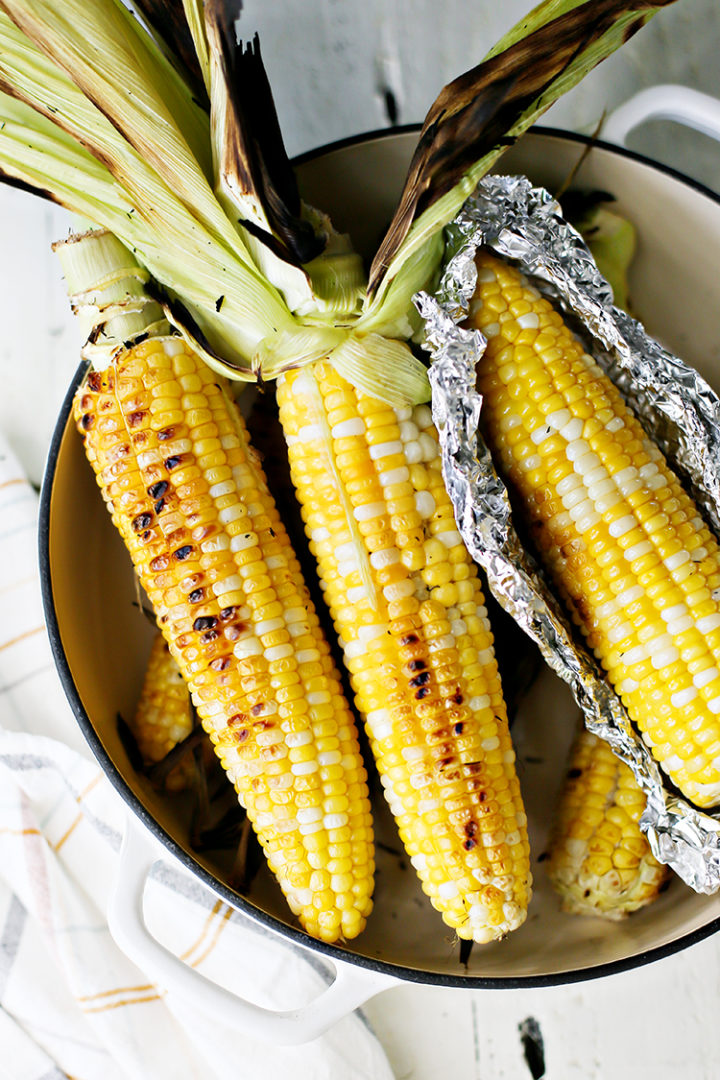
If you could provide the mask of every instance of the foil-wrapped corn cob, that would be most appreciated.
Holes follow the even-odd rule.
[[[483,251],[477,256],[478,281],[468,323],[481,330],[489,342],[477,374],[483,399],[482,424],[488,444],[530,531],[535,546],[574,619],[660,765],[685,796],[701,808],[715,805],[720,797],[720,547],[692,501],[611,382],[552,307],[513,267]]]

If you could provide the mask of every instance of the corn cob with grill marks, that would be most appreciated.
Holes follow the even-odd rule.
[[[355,390],[326,363],[286,375],[278,385],[280,417],[288,444],[291,471],[332,617],[339,635],[358,706],[364,717],[386,796],[412,862],[433,905],[461,938],[485,942],[502,936],[523,922],[531,889],[526,824],[489,624],[476,569],[462,542],[442,479],[437,436],[428,405],[396,410]]]
[[[571,613],[658,762],[684,795],[702,808],[720,801],[720,557],[719,546],[657,447],[648,438],[616,388],[562,322],[561,316],[510,266],[484,252],[477,257],[478,282],[468,321],[489,339],[477,380],[483,399],[481,424],[500,470],[527,519],[536,546]]]
[[[190,688],[199,717],[239,795],[288,902],[308,932],[329,941],[359,934],[372,907],[373,859],[372,826],[367,785],[354,722],[289,541],[259,465],[248,444],[244,423],[225,386],[180,338],[155,336],[122,351],[105,371],[91,371],[75,396],[75,417],[99,485],[172,652]],[[121,268],[133,265],[130,255],[118,244]],[[105,246],[118,243],[105,234]]]
[[[618,919],[652,902],[658,895],[669,876],[669,870],[654,858],[647,839],[639,827],[639,820],[645,806],[645,798],[629,767],[619,759],[605,741],[583,729],[574,742],[569,758],[567,777],[554,817],[548,848],[547,872],[554,887],[562,899],[563,909],[571,913]]]
[[[188,688],[162,634],[157,634],[151,647],[139,700],[130,728],[144,763],[149,766],[161,762],[174,747],[192,732],[193,718]],[[179,791],[188,786],[192,772],[192,765],[187,762],[181,762],[166,776],[165,787],[171,791]]]

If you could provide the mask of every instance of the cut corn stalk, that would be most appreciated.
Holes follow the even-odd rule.
[[[363,714],[386,797],[425,893],[460,938],[486,942],[503,936],[525,920],[531,885],[527,829],[489,623],[477,571],[456,528],[451,503],[443,484],[437,436],[428,405],[396,410],[354,390],[328,363],[286,375],[278,384],[280,419],[287,438],[292,476],[359,708]]]
[[[75,416],[102,492],[175,659],[189,685],[198,715],[235,787],[291,907],[309,933],[329,941],[357,936],[371,908],[373,863],[372,828],[367,785],[354,722],[285,531],[258,462],[249,447],[242,418],[224,386],[180,338],[160,334],[125,348],[124,304],[135,318],[144,293],[130,255],[113,237],[90,235],[59,247],[68,284],[78,306],[104,328],[104,341],[115,344],[116,356],[103,372],[91,371],[75,397]],[[149,304],[148,323],[156,313]]]
[[[613,384],[568,329],[560,315],[513,268],[483,251],[477,258],[478,282],[468,321],[489,340],[477,378],[483,398],[482,426],[498,467],[529,526],[534,544],[577,624],[657,761],[684,795],[701,808],[720,802],[720,548],[656,445],[651,442]]]
[[[547,873],[562,902],[563,909],[574,914],[594,915],[609,919],[620,919],[656,899],[669,877],[669,870],[655,859],[639,822],[646,800],[630,768],[619,760],[604,740],[584,729],[578,735],[570,752],[566,781],[556,809],[548,847]]]
[[[151,766],[162,761],[171,750],[191,733],[193,726],[193,718],[189,690],[162,634],[157,634],[151,647],[139,700],[134,716],[129,726],[145,766]],[[185,789],[192,779],[192,763],[182,760],[169,774],[165,780],[167,790],[178,792]]]

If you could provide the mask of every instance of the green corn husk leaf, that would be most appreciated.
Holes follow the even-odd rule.
[[[512,143],[556,101],[645,24],[655,13],[676,0],[544,0],[497,44],[480,65],[445,87],[427,115],[397,211],[370,270],[367,307],[357,326],[363,328],[393,325],[382,309],[391,284],[395,284],[393,311],[403,295],[408,305],[431,271],[432,256],[426,249],[437,232],[452,220],[476,185]]]
[[[356,387],[362,393],[397,407],[419,404],[430,399],[430,386],[426,369],[423,363],[415,357],[406,343],[372,333],[360,337],[353,333],[328,356],[328,360],[342,377]]]
[[[3,0],[2,35],[0,39],[0,60],[6,85],[44,113],[52,102],[55,122],[66,125],[125,185],[147,184],[152,173],[225,245],[250,263],[240,237],[215,199],[208,177],[212,176],[208,118],[154,42],[118,0],[63,0],[61,7],[48,0]],[[29,41],[36,46],[35,52],[28,52]],[[93,42],[90,50],[83,42]]]
[[[290,332],[283,332],[271,335],[261,342],[255,352],[254,359],[254,373],[260,383],[276,378],[284,372],[299,368],[325,358],[346,338],[348,332],[341,328],[321,326],[302,326]]]
[[[636,231],[634,226],[628,219],[613,211],[603,204],[597,204],[586,212],[579,221],[575,222],[570,213],[569,218],[580,232],[592,253],[601,274],[611,286],[615,305],[625,311],[631,312],[628,277],[636,247]],[[566,213],[567,208],[563,199],[563,208]]]
[[[162,220],[162,232],[156,231],[155,223],[148,223],[107,171],[96,160],[44,121],[45,131],[38,130],[37,113],[6,95],[0,95],[0,160],[4,174],[11,181],[40,192],[97,225],[107,228],[123,241],[159,282],[172,282],[171,293],[182,302],[185,312],[177,305],[168,310],[168,316],[183,331],[202,343],[204,355],[214,357],[215,366],[223,356],[222,372],[229,377],[255,380],[253,358],[260,343],[280,332],[290,336],[299,328],[274,292],[261,278],[249,274],[244,266],[218,263],[213,247],[188,215],[177,214],[171,201],[158,203]],[[205,312],[212,312],[212,325],[208,325]],[[173,257],[180,252],[180,262]]]
[[[253,379],[252,357],[259,343],[275,333],[290,333],[298,326],[274,288],[263,278],[201,175],[196,203],[215,206],[213,213],[226,244],[201,221],[76,86],[4,14],[0,13],[0,85],[32,108],[20,112],[12,98],[2,95],[0,118],[9,124],[3,133],[1,165],[14,182],[26,184],[119,236],[159,281],[181,300],[206,343],[208,354],[225,357],[226,375]],[[98,160],[80,147],[88,146]],[[176,306],[173,316],[183,323]]]

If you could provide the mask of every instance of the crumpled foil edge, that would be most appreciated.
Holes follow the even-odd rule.
[[[420,292],[414,300],[425,322],[425,346],[431,354],[432,411],[440,439],[444,479],[454,506],[458,528],[472,556],[485,571],[493,595],[538,645],[547,663],[568,684],[584,716],[587,728],[607,741],[618,756],[630,766],[648,801],[640,823],[658,860],[669,865],[696,892],[711,894],[720,889],[720,819],[693,807],[666,784],[662,773],[592,655],[580,642],[531,555],[523,548],[513,527],[508,496],[478,430],[482,397],[475,391],[476,369],[487,344],[480,332],[461,328],[476,284],[475,251],[482,244],[514,262],[587,332],[593,356],[616,382],[648,431],[684,478],[716,533],[720,531],[720,400],[700,375],[649,337],[638,322],[612,305],[612,292],[578,233],[564,220],[558,203],[543,188],[534,188],[525,177],[486,176],[448,230],[447,261],[435,297]]]

